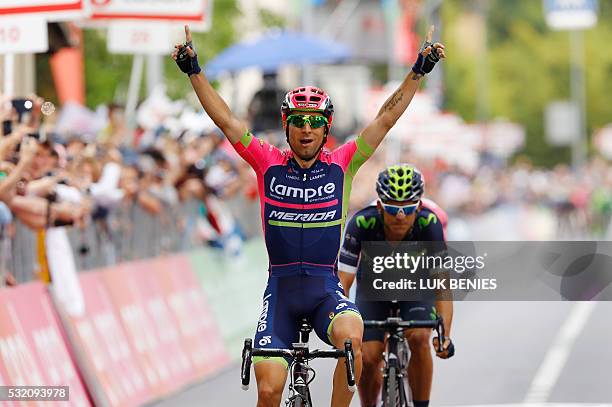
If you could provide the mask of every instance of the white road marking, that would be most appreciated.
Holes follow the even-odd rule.
[[[581,332],[589,317],[596,305],[596,302],[578,302],[573,307],[568,317],[565,321],[542,363],[539,368],[532,382],[523,403],[530,404],[544,403],[548,398],[561,373],[570,354],[571,349],[579,333]]]

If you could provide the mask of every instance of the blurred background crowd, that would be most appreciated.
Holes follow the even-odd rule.
[[[172,117],[179,125],[173,132],[162,126],[147,129],[139,128],[129,134],[121,105],[103,106],[90,118],[101,126],[90,134],[74,134],[57,131],[56,123],[41,120],[42,98],[33,95],[27,99],[27,108],[19,109],[24,100],[4,101],[2,113],[7,133],[0,139],[0,213],[2,240],[2,267],[5,283],[12,284],[38,277],[47,278],[49,256],[56,257],[55,245],[63,233],[73,249],[71,253],[60,247],[61,256],[75,257],[79,269],[93,268],[195,247],[206,243],[225,250],[228,255],[239,255],[243,239],[256,233],[250,224],[241,227],[236,219],[252,217],[257,194],[254,175],[246,164],[240,160],[219,130],[193,112],[183,112],[183,120],[194,119],[196,123],[189,128],[180,126],[180,117]],[[143,105],[139,113],[146,114],[147,106]],[[176,106],[170,106],[168,118]]]
[[[333,148],[354,136],[370,120],[412,63],[425,23],[434,22],[450,56],[431,77],[378,152],[354,179],[350,213],[373,201],[376,174],[387,165],[401,161],[414,163],[425,173],[426,195],[448,211],[450,240],[612,239],[612,176],[608,132],[599,131],[612,121],[604,107],[611,94],[599,76],[612,61],[606,50],[598,49],[599,58],[585,65],[569,64],[572,44],[566,32],[548,29],[541,2],[467,1],[328,1],[296,2],[216,0],[209,23],[215,29],[194,35],[206,72],[231,106],[244,118],[255,134],[286,149],[278,111],[284,92],[300,83],[314,83],[328,90],[338,112],[327,148]],[[146,82],[142,84],[144,58],[112,52],[105,42],[109,29],[67,22],[49,23],[49,51],[19,62],[31,67],[30,79],[15,75],[12,90],[1,95],[0,184],[0,284],[15,284],[37,278],[49,280],[53,264],[84,270],[210,244],[222,254],[240,259],[243,242],[261,235],[255,175],[197,104],[188,82],[165,53],[146,56]],[[569,77],[580,70],[586,97],[574,139],[561,141],[545,120],[564,121],[548,111],[550,102],[575,98]],[[586,56],[596,51],[590,36],[609,34],[610,5],[601,1],[598,26],[584,32],[577,45]],[[259,59],[257,47],[230,63],[227,55],[258,46],[273,51],[273,42],[288,59],[288,47],[300,48],[301,59],[274,62],[268,53]],[[531,59],[532,68],[526,69],[524,59]],[[531,95],[523,88],[529,83]]]

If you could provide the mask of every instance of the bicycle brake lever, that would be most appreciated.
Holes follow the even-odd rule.
[[[436,329],[438,336],[438,347],[437,351],[439,352],[443,352],[444,351],[445,331],[443,323],[443,319],[440,315],[438,318],[438,323],[436,327]]]

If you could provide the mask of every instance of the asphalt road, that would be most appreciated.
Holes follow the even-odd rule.
[[[452,336],[457,348],[457,355],[449,360],[436,359],[431,405],[481,406],[488,405],[554,405],[560,402],[562,406],[594,404],[612,406],[612,379],[607,367],[612,365],[612,303],[526,302],[463,302],[455,304],[455,316]],[[240,390],[239,366],[235,365],[218,375],[155,404],[156,407],[175,406],[256,406],[256,388],[253,375],[253,384],[248,392]],[[317,377],[312,386],[313,402],[316,406],[329,406],[333,361],[316,361],[311,364],[317,370]],[[323,342],[312,342],[312,348],[324,347]],[[360,406],[357,395],[350,406]]]

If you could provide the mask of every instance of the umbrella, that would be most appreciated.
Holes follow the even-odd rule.
[[[344,45],[305,34],[288,30],[282,31],[275,30],[267,33],[255,40],[242,42],[228,48],[207,64],[206,69],[207,76],[214,77],[223,72],[235,72],[250,67],[258,67],[266,72],[275,71],[282,65],[289,64],[327,63],[336,62],[349,58],[351,51]]]

